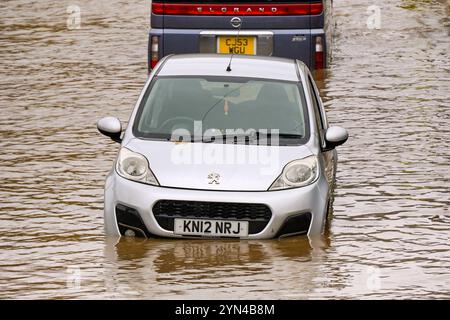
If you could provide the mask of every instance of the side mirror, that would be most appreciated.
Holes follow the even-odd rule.
[[[114,141],[120,143],[122,142],[121,136],[122,130],[122,125],[119,119],[114,117],[104,117],[97,122],[97,128],[100,133],[110,138]]]
[[[332,126],[327,129],[325,137],[326,142],[326,146],[325,151],[331,150],[335,148],[340,145],[344,144],[348,139],[348,134],[347,130],[341,127],[336,126]]]

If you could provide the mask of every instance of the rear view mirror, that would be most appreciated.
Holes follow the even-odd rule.
[[[213,96],[220,97],[239,97],[240,95],[240,89],[239,87],[234,89],[232,89],[227,86],[223,86],[221,87],[217,87],[212,89],[211,91]]]
[[[99,132],[115,141],[116,142],[121,143],[122,139],[121,138],[122,129],[122,125],[119,119],[114,117],[104,117],[97,122],[97,128]]]
[[[348,139],[348,134],[347,130],[341,127],[335,126],[334,126],[327,129],[325,138],[326,142],[326,150],[331,150],[335,148],[340,145],[344,144]]]

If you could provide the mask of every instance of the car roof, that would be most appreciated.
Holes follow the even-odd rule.
[[[226,71],[228,65],[230,61],[231,55],[219,54],[183,54],[169,56],[158,72],[158,75],[165,76],[187,76],[191,75],[237,77],[245,77],[294,81],[300,81],[299,70],[297,63],[302,63],[292,59],[243,55],[233,55],[230,73]]]

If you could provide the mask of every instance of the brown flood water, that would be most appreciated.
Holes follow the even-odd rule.
[[[265,241],[194,241],[111,239],[103,235],[103,182],[117,152],[117,146],[99,135],[95,128],[96,119],[106,115],[116,115],[126,121],[145,80],[149,1],[77,0],[81,10],[81,29],[68,30],[66,25],[68,1],[36,1],[13,0],[0,2],[0,275],[0,298],[201,298],[263,298],[286,299],[332,298],[450,298],[450,39],[449,4],[444,0],[400,0],[384,1],[334,0],[336,27],[333,65],[321,84],[330,122],[348,128],[351,138],[339,151],[340,158],[334,215],[325,235],[311,239],[304,237]],[[381,30],[369,30],[366,24],[370,4],[381,7]]]

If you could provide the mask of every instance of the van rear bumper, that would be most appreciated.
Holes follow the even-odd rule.
[[[241,30],[239,35],[247,35],[257,37],[257,54],[289,58],[301,60],[312,70],[314,69],[315,37],[320,36],[325,37],[323,43],[326,44],[325,33],[323,29],[283,29],[281,30]],[[217,37],[225,35],[236,35],[237,30],[210,30],[188,29],[151,29],[149,36],[160,36],[160,45],[159,58],[172,54],[197,53],[217,53]],[[324,52],[326,58],[327,56],[327,49],[324,45]],[[149,47],[149,61],[150,59],[150,45]]]

